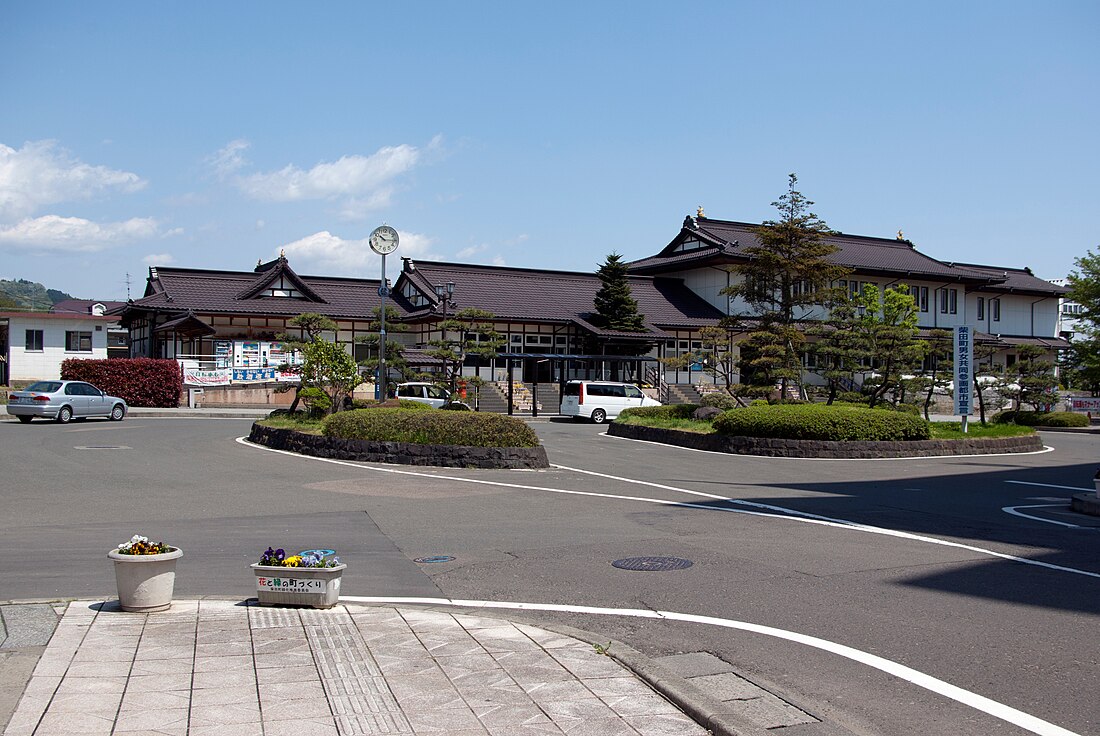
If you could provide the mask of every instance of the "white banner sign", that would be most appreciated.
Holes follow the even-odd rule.
[[[1084,397],[1073,397],[1071,400],[1071,410],[1077,412],[1100,413],[1100,398]]]
[[[955,326],[954,331],[954,415],[967,416],[971,414],[972,406],[973,378],[972,367],[973,356],[972,331],[971,326]]]
[[[206,386],[215,386],[230,385],[232,370],[227,368],[217,369],[203,369],[188,367],[183,368],[183,381],[185,385]]]

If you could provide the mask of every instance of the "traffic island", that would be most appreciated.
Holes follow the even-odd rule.
[[[484,447],[377,441],[337,438],[298,432],[294,430],[273,428],[254,423],[248,439],[254,443],[275,449],[323,458],[408,465],[492,469],[528,469],[549,468],[545,447]]]
[[[773,457],[850,459],[951,456],[1010,453],[1029,453],[1043,450],[1043,442],[1037,434],[1002,438],[891,441],[843,441],[782,439],[709,434],[625,424],[612,423],[606,432],[612,436],[661,443],[714,452]]]

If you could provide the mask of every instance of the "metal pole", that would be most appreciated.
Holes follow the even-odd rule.
[[[380,301],[380,332],[378,376],[376,381],[378,394],[377,400],[386,401],[386,382],[387,378],[385,358],[386,340],[386,330],[385,323],[387,284],[386,273],[386,256],[383,252],[381,256],[381,284],[379,289]]]

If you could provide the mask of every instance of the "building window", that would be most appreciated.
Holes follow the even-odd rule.
[[[977,297],[976,307],[977,309],[977,320],[985,320],[985,301],[984,297]]]
[[[66,351],[71,352],[92,352],[92,333],[80,331],[66,331]]]
[[[25,332],[25,351],[43,351],[44,347],[43,330],[27,329]]]
[[[1000,321],[1001,316],[1000,311],[1000,298],[995,298],[990,300],[990,310],[992,314],[992,321]]]
[[[949,310],[950,314],[957,314],[957,303],[958,289],[948,289],[948,296]]]
[[[916,305],[920,312],[928,313],[929,304],[928,300],[929,296],[929,289],[925,286],[912,286],[910,289],[910,294],[913,298]]]
[[[945,289],[937,289],[937,300],[939,304],[939,312],[945,315],[948,311],[947,294]]]

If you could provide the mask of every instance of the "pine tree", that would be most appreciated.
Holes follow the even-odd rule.
[[[627,266],[621,259],[621,254],[613,253],[608,255],[604,264],[595,272],[602,284],[594,299],[596,313],[591,321],[597,326],[607,330],[626,332],[645,332],[643,316],[639,313],[637,301],[633,298],[628,278]]]

